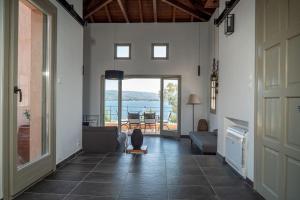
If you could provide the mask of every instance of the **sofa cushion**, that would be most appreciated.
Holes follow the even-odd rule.
[[[121,148],[125,145],[125,141],[126,137],[122,134],[118,134],[118,128],[116,127],[84,127],[83,129],[83,133],[82,135],[83,139],[82,144],[83,142],[83,149],[85,152],[92,153],[101,153],[114,152]]]
[[[190,137],[194,144],[196,144],[200,150],[204,152],[205,153],[216,153],[217,151],[217,133],[215,132],[190,132]]]

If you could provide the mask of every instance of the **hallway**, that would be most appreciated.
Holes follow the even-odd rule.
[[[190,140],[183,138],[179,141],[165,138],[155,137],[145,137],[144,144],[148,145],[149,150],[149,154],[136,156],[116,153],[102,154],[82,154],[72,160],[68,163],[57,170],[57,172],[49,176],[44,180],[34,186],[17,199],[22,200],[36,199],[43,200],[58,200],[62,199],[73,200],[92,200],[125,199],[135,200],[153,199],[157,200],[176,199],[203,199],[210,200],[225,199],[236,200],[241,199],[245,200],[262,199],[242,180],[226,165],[217,157],[212,155],[199,155],[200,152],[194,148],[190,148]]]

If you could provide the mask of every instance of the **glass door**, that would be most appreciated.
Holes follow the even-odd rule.
[[[180,137],[180,104],[181,106],[180,99],[180,77],[175,77],[173,78],[162,78],[161,85],[161,100],[161,130],[160,134],[164,136],[179,137]]]
[[[12,114],[10,118],[10,130],[11,152],[10,157],[12,173],[10,180],[11,184],[10,193],[12,196],[21,191],[40,178],[55,169],[55,148],[54,137],[55,133],[54,120],[54,87],[53,87],[55,59],[56,52],[55,48],[56,40],[56,9],[51,3],[46,0],[11,0],[11,11],[12,45],[11,66],[11,94],[12,99],[10,109]]]

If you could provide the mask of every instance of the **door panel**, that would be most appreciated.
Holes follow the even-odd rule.
[[[288,112],[287,121],[287,145],[293,146],[295,148],[299,151],[300,151],[300,113],[300,98],[288,98],[287,103],[287,114]]]
[[[288,75],[287,84],[290,85],[296,85],[300,86],[300,75],[299,77],[300,71],[300,66],[299,68],[300,59],[299,55],[300,49],[300,34],[287,40],[287,77]]]
[[[277,141],[275,142],[279,142],[281,131],[281,124],[277,122],[280,121],[281,115],[280,103],[280,99],[278,98],[269,98],[265,99],[265,132],[264,136],[271,139]]]
[[[300,4],[299,0],[289,0],[288,3],[288,24],[290,28],[291,28],[298,25],[299,27],[300,21],[300,11],[299,13],[300,8]]]
[[[285,199],[291,200],[295,200],[299,199],[299,193],[300,177],[300,161],[289,157],[287,157],[286,160],[286,185],[287,190],[285,194]]]
[[[55,144],[54,140],[55,136],[54,109],[54,87],[56,44],[56,9],[48,0],[11,0],[11,21],[10,23],[12,35],[11,39],[10,68],[10,84],[11,88],[10,105],[10,167],[11,171],[10,178],[10,195],[13,196],[53,170],[55,169]]]
[[[256,166],[255,171],[255,187],[265,198],[270,200],[277,199],[284,200],[299,199],[300,194],[300,190],[296,189],[295,185],[299,185],[300,162],[300,134],[299,130],[300,112],[300,59],[299,55],[300,49],[300,18],[299,10],[300,2],[296,0],[264,0],[260,1],[256,1],[256,47],[257,95],[256,108],[257,114],[256,118],[255,155]]]
[[[264,67],[265,67],[264,71],[265,79],[265,87],[267,88],[278,87],[280,84],[280,45],[278,44],[275,45],[265,50],[265,63]]]
[[[266,40],[277,35],[275,34],[278,33],[280,30],[280,0],[265,0],[264,3],[265,13],[264,11],[265,27],[265,40]]]
[[[273,197],[274,198],[278,198],[279,192],[279,177],[274,175],[279,173],[279,168],[280,170],[279,163],[280,161],[279,154],[278,152],[273,150],[273,149],[265,147],[263,153],[263,165],[262,163],[263,169],[263,179],[262,184],[265,190],[267,190]]]

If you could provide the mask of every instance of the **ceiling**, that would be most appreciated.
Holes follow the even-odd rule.
[[[219,5],[219,0],[84,0],[84,18],[87,22],[92,23],[137,23],[160,22],[203,22],[208,21],[215,10]]]

